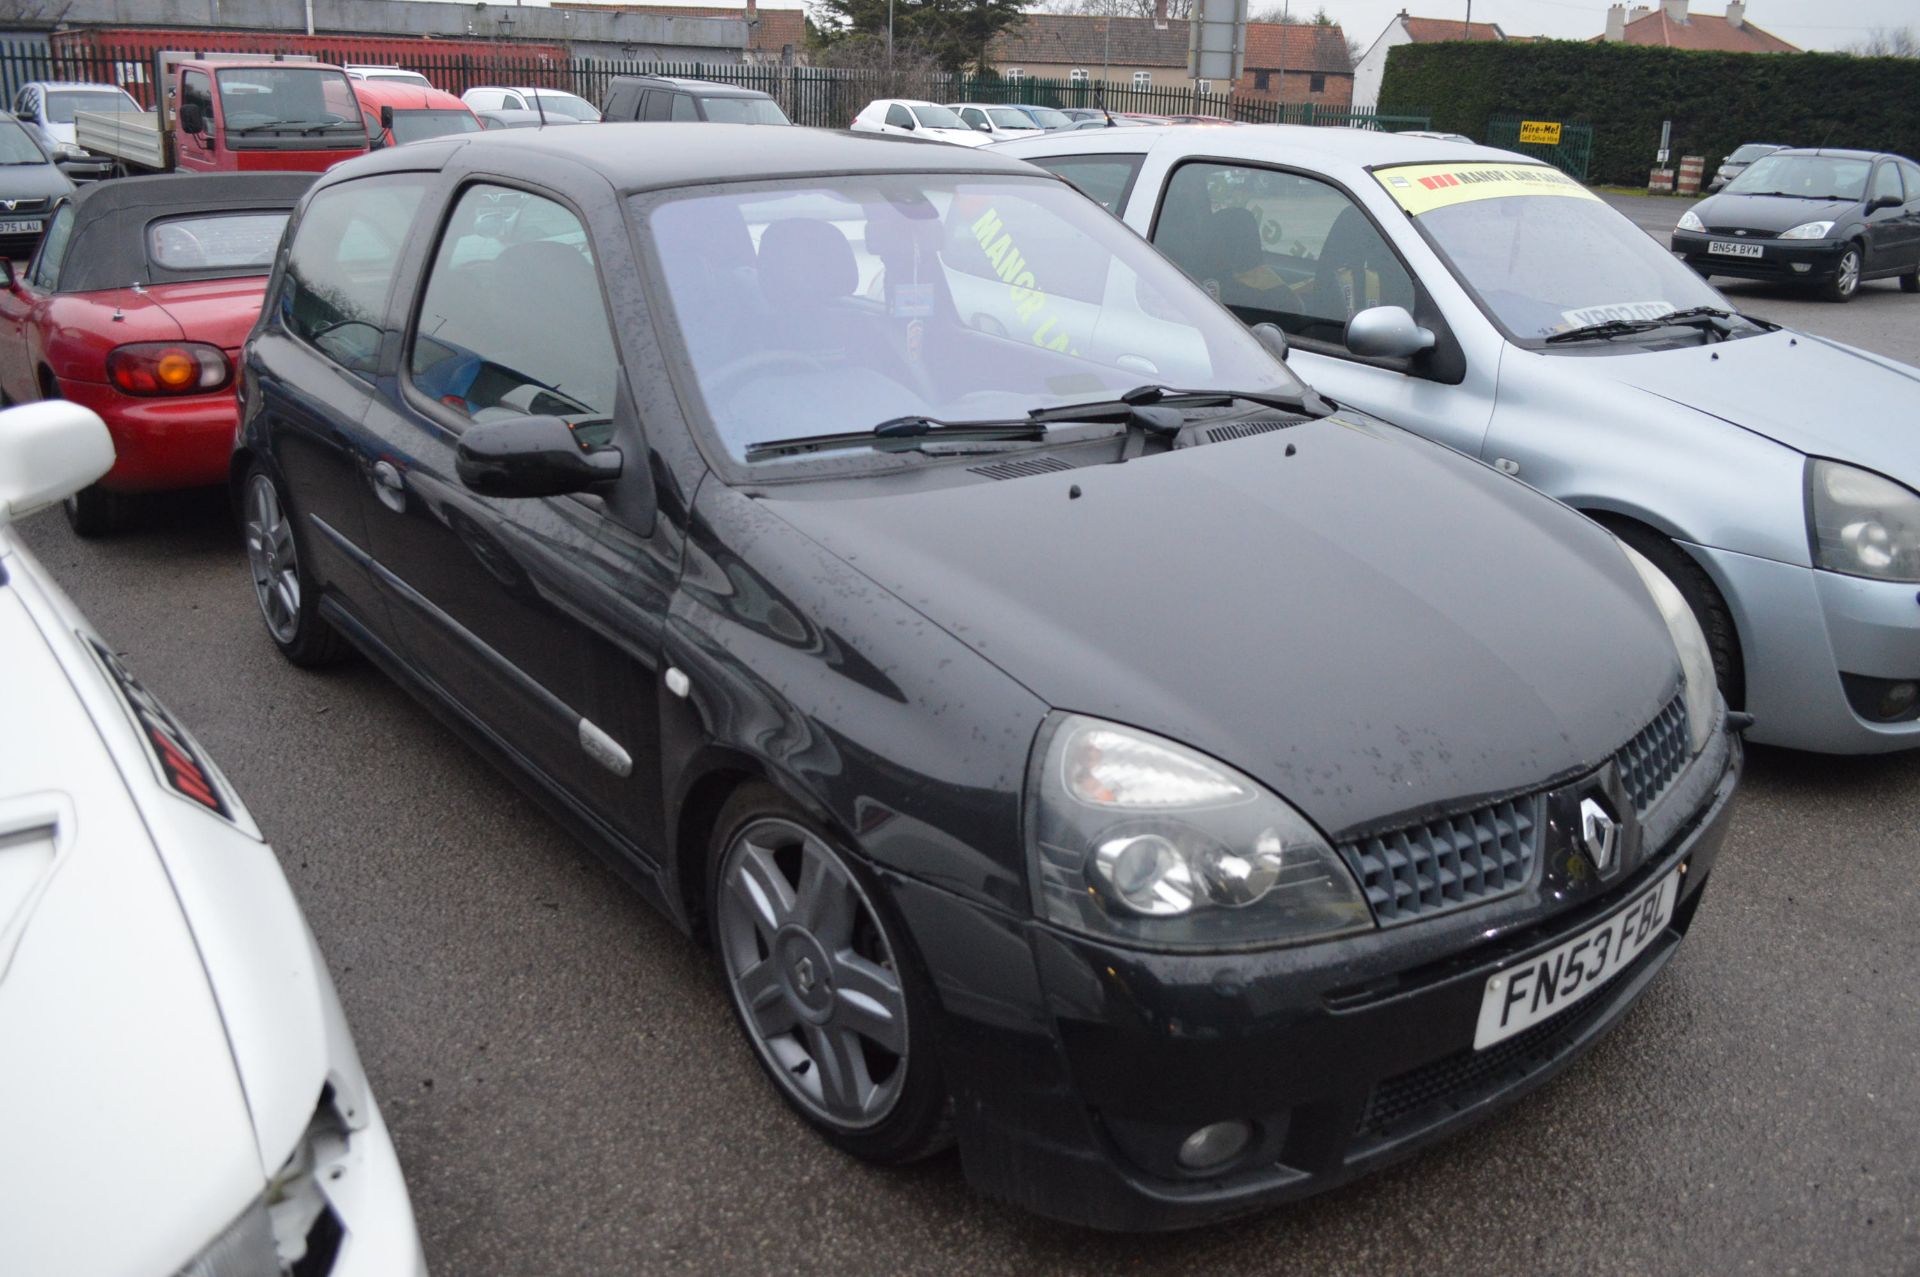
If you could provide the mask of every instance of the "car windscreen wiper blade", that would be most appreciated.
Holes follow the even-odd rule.
[[[744,457],[749,463],[771,457],[861,447],[885,451],[914,449],[932,440],[969,441],[1037,441],[1046,438],[1046,425],[1031,419],[993,421],[947,422],[924,416],[904,416],[887,420],[868,430],[793,437],[747,444]]]
[[[1616,336],[1637,334],[1673,326],[1689,326],[1712,332],[1723,338],[1729,334],[1722,321],[1739,317],[1733,312],[1721,308],[1702,306],[1675,311],[1658,317],[1641,319],[1612,319],[1546,336],[1544,340],[1549,344],[1610,338]]]
[[[1297,394],[1269,391],[1217,390],[1182,390],[1159,385],[1147,385],[1132,389],[1119,397],[1119,401],[1131,405],[1158,405],[1170,407],[1206,407],[1229,406],[1238,400],[1280,410],[1319,416],[1330,414],[1335,408],[1310,388],[1303,387],[1303,393]]]

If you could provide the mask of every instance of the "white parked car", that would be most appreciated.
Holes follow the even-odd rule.
[[[434,87],[430,79],[420,72],[393,66],[369,65],[348,65],[343,68],[349,78],[357,80],[379,80],[397,82],[424,88]]]
[[[319,1274],[360,1277],[425,1274],[424,1261],[402,1173],[323,962],[274,855],[245,807],[194,737],[139,683],[6,527],[15,518],[58,502],[104,473],[115,457],[107,429],[91,411],[60,400],[0,412],[0,660],[6,669],[8,730],[0,734],[0,1274]]]
[[[1003,104],[969,103],[949,104],[949,109],[956,113],[966,125],[987,136],[990,141],[1001,141],[1019,137],[1030,137],[1046,131],[1034,118],[1021,108]]]
[[[479,86],[466,90],[461,99],[475,112],[495,110],[533,110],[548,116],[563,115],[582,122],[600,122],[602,113],[588,101],[570,92],[552,88],[517,86]]]
[[[862,109],[851,124],[852,131],[907,136],[968,146],[983,145],[993,140],[990,135],[972,128],[950,108],[932,102],[906,99],[877,99]]]
[[[1575,180],[1528,156],[1471,145],[1351,129],[1276,126],[1238,129],[1166,128],[1056,133],[995,147],[1056,172],[1117,214],[1248,324],[1276,324],[1292,343],[1292,365],[1320,392],[1478,458],[1589,514],[1660,566],[1687,598],[1712,646],[1719,683],[1731,707],[1753,716],[1752,740],[1836,755],[1920,749],[1920,459],[1911,422],[1920,410],[1920,369],[1746,315],[1649,236]]]

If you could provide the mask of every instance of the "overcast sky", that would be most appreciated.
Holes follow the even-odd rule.
[[[1808,49],[1836,49],[1862,39],[1875,27],[1920,26],[1920,4],[1914,0],[1748,0],[1747,19],[1790,42]],[[1473,20],[1498,23],[1508,35],[1547,35],[1562,38],[1585,38],[1603,33],[1608,0],[1470,0]],[[1464,18],[1469,0],[1291,0],[1291,7],[1311,13],[1322,5],[1364,49],[1377,37],[1388,21],[1403,8],[1415,17]],[[1725,0],[1695,0],[1693,6],[1699,13],[1724,13]],[[1268,0],[1253,0],[1253,9],[1265,9]],[[1658,0],[1641,0],[1650,5]]]

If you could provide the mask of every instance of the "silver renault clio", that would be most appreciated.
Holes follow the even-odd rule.
[[[1165,128],[1050,134],[994,147],[1056,171],[1138,230],[1248,324],[1274,323],[1289,337],[1293,366],[1320,391],[1477,457],[1594,516],[1663,567],[1685,595],[1709,636],[1726,700],[1755,716],[1751,740],[1837,754],[1920,748],[1920,369],[1737,313],[1723,296],[1587,189],[1537,160],[1490,148],[1344,129],[1271,126],[1243,129]]]

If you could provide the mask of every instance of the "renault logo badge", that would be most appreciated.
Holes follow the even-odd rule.
[[[1596,868],[1603,873],[1611,867],[1619,839],[1619,824],[1594,797],[1583,799],[1580,809],[1582,842]]]

